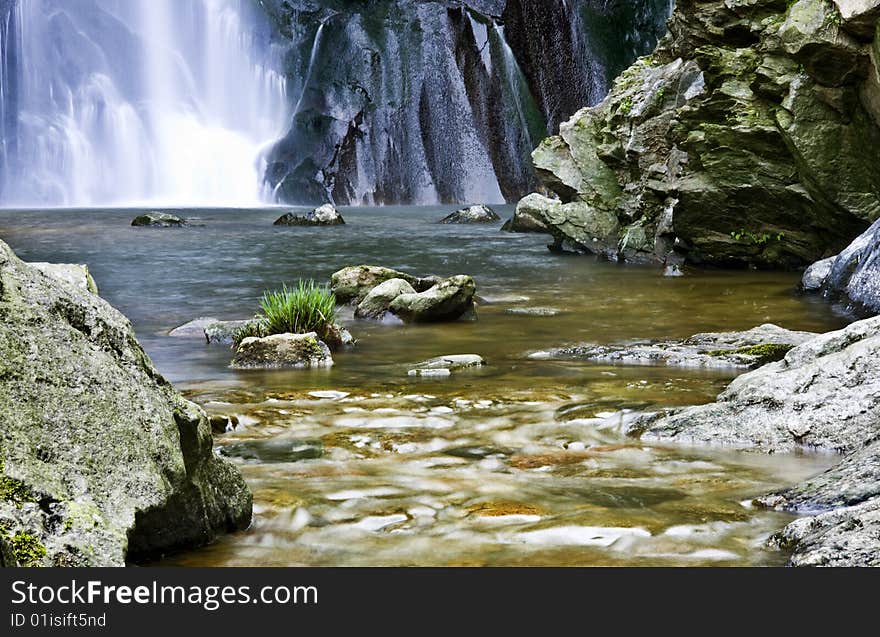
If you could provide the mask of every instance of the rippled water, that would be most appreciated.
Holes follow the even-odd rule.
[[[822,470],[832,459],[820,456],[765,456],[740,452],[645,445],[620,437],[619,426],[635,409],[711,401],[731,375],[656,367],[631,368],[527,358],[530,352],[570,343],[687,336],[698,331],[744,329],[769,321],[794,329],[827,330],[844,325],[824,304],[794,295],[795,274],[754,272],[694,272],[682,278],[663,278],[655,269],[597,263],[590,259],[550,255],[545,236],[501,234],[497,227],[435,225],[449,208],[342,209],[348,226],[315,229],[272,227],[280,209],[184,211],[204,226],[184,229],[136,229],[127,225],[137,211],[0,211],[0,234],[25,260],[88,262],[103,296],[131,318],[141,340],[163,374],[212,413],[235,414],[242,424],[235,432],[216,438],[220,452],[239,464],[255,494],[255,523],[249,531],[227,537],[205,549],[169,558],[165,563],[194,565],[577,564],[773,564],[786,556],[762,548],[765,538],[792,518],[788,515],[745,508],[740,502]],[[392,327],[343,318],[360,343],[356,351],[335,355],[336,365],[327,371],[229,371],[230,350],[166,336],[169,329],[198,316],[245,318],[253,313],[263,289],[301,278],[325,280],[340,266],[372,262],[421,274],[473,274],[483,299],[477,323]],[[432,356],[467,353],[482,354],[489,366],[441,380],[408,377],[409,366]]]

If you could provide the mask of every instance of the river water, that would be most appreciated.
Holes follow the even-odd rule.
[[[435,224],[451,207],[341,209],[349,225],[325,228],[272,227],[282,209],[180,211],[200,225],[183,229],[131,228],[137,210],[0,210],[0,236],[25,260],[88,263],[103,297],[127,315],[160,371],[190,398],[211,412],[238,416],[238,430],[215,438],[219,452],[238,464],[255,494],[255,520],[252,528],[197,551],[168,557],[163,565],[741,565],[785,563],[785,554],[765,548],[765,538],[791,520],[791,515],[752,509],[742,502],[821,471],[834,460],[826,456],[786,456],[644,444],[620,436],[620,423],[636,409],[710,402],[732,377],[731,373],[530,359],[531,352],[567,344],[689,336],[695,332],[746,329],[768,321],[793,329],[828,331],[846,323],[823,303],[794,294],[795,273],[697,271],[680,278],[663,278],[657,270],[549,254],[544,236],[501,233],[498,226],[451,226]],[[167,336],[168,330],[195,317],[245,318],[255,313],[262,290],[308,277],[323,282],[339,267],[372,262],[418,274],[472,274],[482,298],[478,322],[398,327],[357,321],[344,309],[343,321],[361,342],[354,351],[337,354],[332,369],[308,371],[229,371],[229,349]],[[412,364],[441,354],[483,355],[489,365],[445,379],[417,379],[406,375]]]

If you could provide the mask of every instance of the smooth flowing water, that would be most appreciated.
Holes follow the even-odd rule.
[[[163,563],[193,565],[421,565],[776,564],[786,557],[763,546],[766,538],[792,516],[749,508],[740,503],[820,471],[834,460],[828,456],[785,456],[643,444],[620,436],[620,424],[636,410],[711,401],[730,379],[731,374],[657,367],[622,367],[528,358],[529,352],[572,343],[689,336],[695,332],[744,329],[769,321],[789,328],[825,331],[845,324],[825,304],[795,295],[796,274],[712,271],[665,279],[655,270],[549,254],[544,236],[501,233],[498,226],[449,226],[435,224],[450,208],[342,208],[348,226],[321,228],[272,227],[281,209],[182,211],[200,225],[182,229],[131,228],[135,210],[1,211],[0,234],[24,260],[88,263],[104,297],[131,318],[140,339],[161,371],[180,389],[211,412],[238,416],[240,428],[215,439],[220,452],[239,465],[256,496],[253,528],[198,551],[170,557]],[[357,321],[345,309],[344,322],[360,342],[354,351],[338,354],[332,369],[312,371],[232,371],[230,349],[166,335],[171,328],[196,317],[245,318],[254,313],[262,290],[307,277],[323,281],[342,266],[372,262],[420,274],[473,274],[482,298],[478,322],[397,327]],[[479,353],[489,362],[483,369],[432,380],[407,376],[412,364],[437,355]]]

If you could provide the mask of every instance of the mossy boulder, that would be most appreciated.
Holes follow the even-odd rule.
[[[798,0],[702,1],[678,1],[669,24],[670,32],[652,55],[638,60],[617,79],[608,97],[598,105],[579,111],[533,153],[534,164],[545,186],[564,204],[579,204],[564,210],[570,222],[551,224],[559,237],[552,247],[581,244],[583,213],[613,215],[619,223],[601,225],[607,234],[598,241],[607,257],[633,262],[672,263],[682,259],[698,264],[796,268],[837,252],[880,215],[880,163],[873,161],[880,138],[880,74],[878,70],[878,11],[874,1]]]
[[[18,259],[5,243],[0,242],[0,413],[0,455],[3,496],[0,503],[0,549],[4,563],[43,565],[118,565],[212,542],[221,533],[247,527],[251,518],[251,494],[235,467],[213,455],[211,429],[203,409],[185,399],[161,376],[139,344],[127,319],[98,296],[63,277],[52,277]]]

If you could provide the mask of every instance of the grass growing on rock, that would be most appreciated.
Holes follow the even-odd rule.
[[[286,284],[279,290],[264,292],[260,305],[261,313],[235,333],[233,340],[236,348],[245,338],[252,337],[262,338],[270,335],[287,333],[300,334],[315,332],[319,339],[325,339],[328,331],[336,321],[336,297],[327,287],[318,285],[313,280],[305,281],[301,280],[295,288],[288,288]]]

